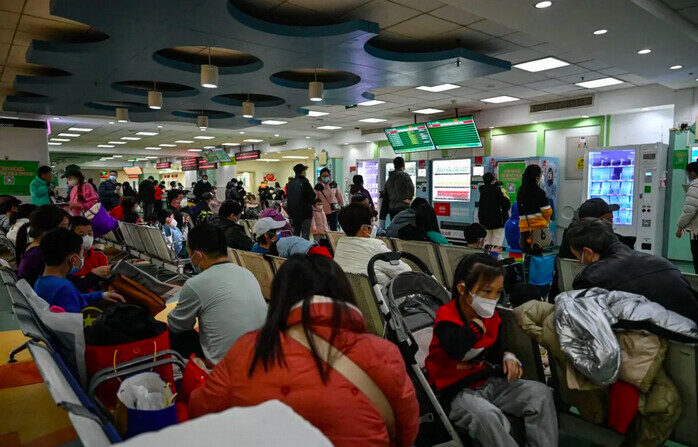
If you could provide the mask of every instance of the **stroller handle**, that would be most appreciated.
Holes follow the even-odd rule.
[[[430,276],[434,276],[425,263],[419,258],[412,253],[395,251],[393,252],[380,253],[371,258],[367,268],[368,276],[372,286],[374,286],[378,283],[375,271],[375,262],[380,261],[392,263],[397,262],[404,258],[413,262],[421,271]]]

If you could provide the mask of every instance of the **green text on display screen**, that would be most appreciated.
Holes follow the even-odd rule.
[[[426,122],[427,129],[436,148],[437,149],[472,148],[483,146],[472,116],[465,116],[465,117]]]
[[[389,142],[396,153],[401,153],[423,151],[434,150],[434,144],[429,134],[425,123],[415,124],[384,129]]]

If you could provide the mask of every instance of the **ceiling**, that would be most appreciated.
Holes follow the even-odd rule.
[[[160,134],[118,147],[121,152],[145,153],[143,147],[188,139],[200,133],[193,123],[200,109],[210,116],[209,132],[217,138],[203,144],[216,145],[254,135],[269,142],[301,137],[328,138],[337,130],[379,128],[414,120],[413,110],[430,107],[444,110],[444,115],[503,106],[480,101],[493,96],[508,95],[521,99],[517,104],[561,99],[602,91],[658,83],[673,88],[695,87],[698,70],[698,0],[553,0],[553,7],[538,10],[528,0],[241,0],[169,0],[165,9],[162,0],[135,0],[101,3],[97,9],[87,0],[55,0],[49,14],[49,0],[0,0],[0,95],[13,93],[2,106],[5,112],[63,117],[62,122],[91,122],[95,131],[50,149],[54,152],[103,153],[94,146],[153,126]],[[207,90],[199,85],[198,65],[208,60],[208,46],[212,46],[211,61],[220,67],[220,88]],[[566,61],[568,66],[534,74],[508,66],[550,56]],[[148,110],[145,95],[153,81],[163,89],[164,107],[159,111]],[[307,84],[316,74],[326,85],[323,102],[311,103],[307,98]],[[622,85],[586,90],[574,84],[610,76],[624,81]],[[249,93],[258,103],[254,121],[241,118],[240,105]],[[116,104],[129,107],[132,123],[109,125]],[[444,83],[458,84],[459,88],[438,93],[413,88]],[[190,144],[153,152],[158,156],[186,154]],[[374,98],[386,102],[369,108],[351,105]],[[279,126],[261,125],[264,117],[287,121]],[[306,116],[306,109],[330,113],[321,117]],[[361,123],[364,118],[386,119],[380,123]],[[652,48],[652,54],[640,56],[637,49]],[[342,128],[332,131],[317,128],[325,124]],[[609,33],[596,37],[592,31],[603,28]],[[667,69],[676,63],[684,66],[679,70]],[[424,120],[440,115],[416,115]],[[52,127],[61,131],[61,125],[53,121]]]

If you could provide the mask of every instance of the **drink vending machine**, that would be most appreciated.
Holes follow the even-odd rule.
[[[585,153],[584,185],[582,201],[592,198],[601,198],[610,204],[619,205],[620,209],[614,212],[614,229],[618,234],[637,238],[635,249],[642,252],[661,255],[663,240],[664,205],[666,193],[666,181],[667,145],[659,143],[642,145],[592,148]]]
[[[369,192],[378,210],[379,208],[379,199],[380,193],[383,189],[387,177],[383,176],[382,173],[386,171],[386,164],[392,161],[391,160],[385,159],[366,159],[362,160],[357,160],[357,174],[363,176],[364,180],[364,186]]]

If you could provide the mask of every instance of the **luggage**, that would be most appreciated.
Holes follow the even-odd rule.
[[[153,317],[166,308],[166,300],[151,291],[141,284],[126,276],[122,275],[116,275],[111,284],[111,288],[123,296],[127,303],[138,305],[146,308]]]

